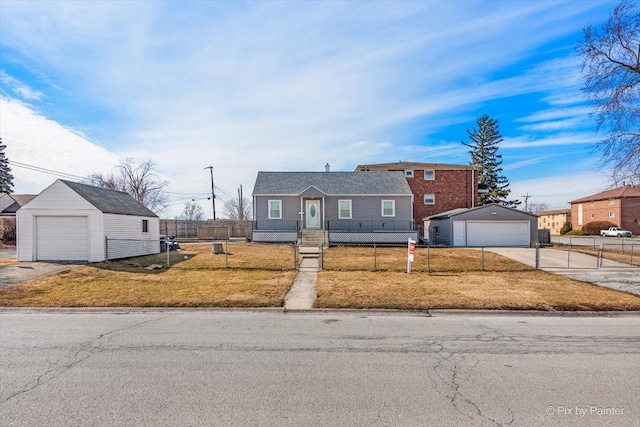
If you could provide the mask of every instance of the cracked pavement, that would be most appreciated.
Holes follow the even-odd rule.
[[[297,314],[180,310],[155,311],[57,312],[9,310],[0,312],[0,417],[3,425],[389,425],[467,425],[490,426],[519,425],[637,425],[640,415],[637,394],[640,383],[640,317],[627,315],[607,317],[503,316],[446,315],[433,317],[379,316],[368,314]],[[569,415],[545,412],[550,408],[592,406],[623,408],[623,415]]]

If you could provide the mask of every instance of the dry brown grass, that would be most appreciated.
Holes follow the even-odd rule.
[[[15,258],[11,258],[9,259],[4,259],[0,260],[0,266],[4,266],[16,264],[17,263],[17,259]]]
[[[537,270],[504,273],[488,272],[438,273],[434,274],[416,273],[412,274],[389,272],[356,272],[320,271],[317,285],[318,297],[313,307],[322,308],[369,308],[423,310],[430,309],[498,309],[523,310],[640,310],[640,297],[623,292],[607,289]]]
[[[234,255],[229,256],[246,263],[247,269],[224,269],[224,255],[212,255],[210,245],[187,245],[182,253],[171,253],[172,268],[149,271],[143,268],[151,264],[163,264],[166,260],[166,254],[75,267],[70,271],[20,285],[10,287],[0,292],[0,306],[74,307],[113,307],[117,306],[154,307],[172,306],[181,307],[281,307],[295,275],[295,270],[279,268],[287,248],[280,248],[276,245],[260,249],[269,253],[261,258],[256,257],[252,267],[250,256],[255,256],[256,247],[250,244],[234,246]],[[272,269],[262,269],[256,266],[268,265]]]
[[[484,258],[484,271],[521,271],[534,269],[533,268],[501,256],[492,252],[473,249],[447,248],[417,248],[412,266],[412,272],[462,272],[483,271],[483,256]],[[348,271],[377,271],[406,272],[407,258],[407,247],[354,247],[338,246],[326,249],[323,254],[323,268],[327,270]]]

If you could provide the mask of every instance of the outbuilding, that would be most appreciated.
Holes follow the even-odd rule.
[[[424,222],[425,237],[431,244],[461,247],[530,247],[537,239],[537,217],[533,214],[496,204],[491,204],[467,209],[456,209],[426,218]]]
[[[156,214],[126,193],[63,180],[57,180],[17,211],[17,256],[19,261],[79,261],[98,262],[111,259],[159,253],[159,219]]]

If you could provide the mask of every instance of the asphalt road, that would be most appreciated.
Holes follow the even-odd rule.
[[[0,423],[5,426],[144,425],[268,425],[281,426],[420,425],[600,425],[637,426],[640,419],[640,317],[626,315],[615,317],[503,316],[446,315],[433,317],[403,316],[379,316],[368,314],[298,314],[204,311],[95,312],[59,313],[0,311]]]
[[[640,247],[640,237],[624,238],[594,236],[551,236],[551,242],[557,244],[569,245],[570,244],[574,246],[590,246],[595,248],[599,248],[601,244],[605,244],[606,247],[620,247],[624,246],[630,248],[633,244],[636,249]]]

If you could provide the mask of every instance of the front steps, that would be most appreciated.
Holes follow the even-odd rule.
[[[314,247],[318,248],[322,245],[326,245],[327,241],[327,235],[325,230],[309,230],[303,229],[301,235],[299,246],[304,247]]]

